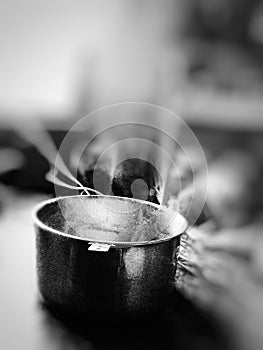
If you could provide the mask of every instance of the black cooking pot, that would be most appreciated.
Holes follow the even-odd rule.
[[[72,196],[51,199],[42,203],[36,208],[34,221],[36,234],[37,268],[39,288],[44,300],[53,307],[62,309],[66,312],[95,315],[132,315],[145,314],[161,307],[163,302],[167,297],[173,288],[180,234],[186,230],[187,224],[185,219],[179,214],[161,208],[157,205],[144,201],[121,197],[101,196]]]

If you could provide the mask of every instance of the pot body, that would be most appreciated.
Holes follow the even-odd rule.
[[[36,235],[37,269],[39,288],[44,300],[50,305],[76,313],[99,315],[131,315],[144,314],[156,310],[162,306],[173,287],[177,258],[177,251],[179,246],[180,234],[166,240],[149,242],[149,244],[106,244],[107,251],[98,251],[90,250],[95,240],[91,242],[87,239],[78,239],[74,236],[59,234],[36,222],[35,227]],[[45,212],[46,218],[54,208],[51,203],[47,206],[42,207],[41,212]]]
[[[111,247],[107,252],[89,251],[91,243],[46,232],[41,229],[36,229],[37,259],[37,269],[40,292],[47,301],[72,310],[76,312],[87,313],[133,314],[149,312],[160,307],[173,287],[176,264],[176,249],[179,244],[179,236],[165,242],[151,245],[130,247]]]

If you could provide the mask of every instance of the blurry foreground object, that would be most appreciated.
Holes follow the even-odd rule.
[[[262,193],[262,159],[257,159],[254,153],[238,150],[233,150],[230,152],[226,152],[211,163],[209,174],[207,204],[211,216],[209,221],[198,227],[194,227],[182,236],[176,280],[176,286],[185,295],[197,304],[212,313],[221,320],[230,337],[234,339],[233,348],[245,350],[257,350],[262,348],[263,344],[262,328],[263,320],[263,268],[262,261],[263,241],[262,237],[263,223],[262,216],[263,212]],[[187,195],[184,201],[187,205]],[[198,205],[198,198],[195,203]]]
[[[24,158],[21,152],[12,148],[0,148],[0,175],[7,172],[17,169],[19,169],[24,163]]]
[[[223,322],[229,337],[235,339],[237,349],[252,350],[262,349],[263,341],[262,329],[263,319],[263,273],[262,254],[263,248],[262,231],[263,227],[262,222],[237,229],[227,229],[211,234],[211,230],[193,228],[188,234],[182,237],[179,257],[176,286],[185,295],[198,305],[212,313]]]

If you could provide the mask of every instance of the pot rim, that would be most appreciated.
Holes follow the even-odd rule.
[[[70,195],[66,196],[63,196],[51,198],[45,200],[37,204],[33,211],[33,219],[35,226],[52,233],[57,234],[64,237],[75,239],[86,242],[89,244],[95,243],[109,245],[113,247],[119,247],[117,248],[151,245],[166,242],[175,238],[179,236],[185,232],[188,226],[187,220],[178,212],[175,212],[175,215],[178,216],[180,221],[183,228],[181,232],[174,234],[172,234],[167,237],[162,238],[150,241],[128,242],[111,241],[91,239],[73,235],[60,231],[50,227],[42,222],[38,217],[38,212],[46,206],[55,202],[68,198],[73,198],[80,197],[80,195]],[[81,198],[85,197],[90,198],[106,198],[126,200],[133,202],[133,201],[145,204],[153,207],[157,209],[165,212],[168,208],[164,206],[160,206],[154,203],[143,200],[126,197],[106,195],[89,195],[85,196],[81,196]]]

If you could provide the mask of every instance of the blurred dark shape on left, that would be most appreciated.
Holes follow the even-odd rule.
[[[20,137],[15,131],[9,130],[2,130],[0,133],[0,150],[6,148],[13,149],[21,153],[24,160],[22,165],[14,169],[8,169],[7,171],[0,173],[0,182],[6,185],[13,186],[23,191],[31,191],[53,194],[54,192],[54,185],[45,180],[45,175],[48,171],[50,167],[46,159],[37,151],[35,147],[29,144]],[[66,132],[62,131],[50,131],[50,135],[58,148],[63,139]]]

